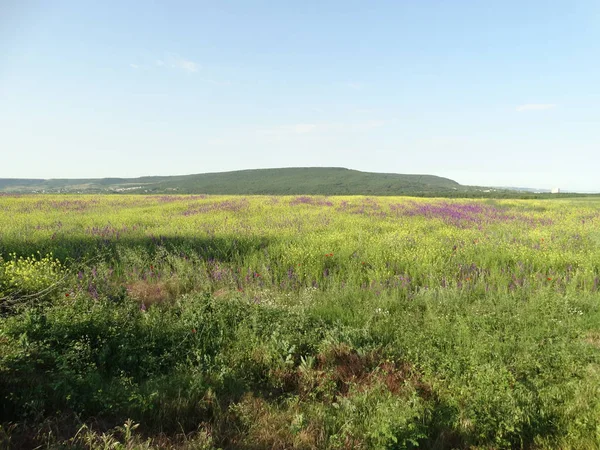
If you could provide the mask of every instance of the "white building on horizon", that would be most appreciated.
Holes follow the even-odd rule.
[[[556,187],[557,188],[552,188],[551,191],[552,194],[559,194],[560,192],[560,188]]]

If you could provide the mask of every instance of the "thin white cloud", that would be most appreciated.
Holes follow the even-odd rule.
[[[556,108],[557,104],[524,104],[516,107],[516,111],[520,112],[529,111],[537,111],[548,110]]]
[[[298,134],[307,134],[316,131],[322,127],[315,124],[305,123],[297,123],[299,124],[285,125],[267,129],[263,129],[257,130],[257,134],[262,135],[275,135]]]
[[[298,134],[301,134],[310,133],[318,129],[318,126],[315,124],[297,124],[292,126],[292,131]]]
[[[231,82],[227,80],[221,81],[216,80],[212,79],[204,78],[200,78],[199,80],[204,82],[218,86],[230,86],[231,84]]]
[[[207,141],[206,142],[207,144],[213,146],[221,146],[226,145],[228,144],[228,140],[221,138],[214,138]]]
[[[313,123],[300,123],[287,125],[283,125],[273,128],[257,130],[257,134],[262,135],[274,136],[297,135],[306,135],[316,133],[361,132],[370,131],[387,125],[390,121],[378,120],[368,120],[363,122],[351,123],[335,122],[317,124]]]
[[[201,71],[201,65],[198,63],[189,59],[184,58],[177,54],[172,53],[164,55],[166,56],[161,59],[155,59],[147,65],[129,64],[130,67],[134,69],[143,69],[147,70],[152,68],[153,66],[158,68],[178,70],[189,74],[196,73]],[[196,78],[197,81],[203,82],[217,86],[228,86],[232,84],[229,80],[220,80],[212,78],[205,77],[201,78]]]
[[[438,136],[430,136],[417,139],[414,142],[415,145],[423,145],[439,147],[458,146],[466,146],[470,144],[474,143],[473,138],[467,136],[455,135],[442,135]]]
[[[158,67],[172,68],[173,69],[181,70],[188,73],[194,73],[199,71],[200,65],[194,61],[184,58],[177,54],[166,54],[165,58],[159,59],[154,59],[154,64]]]
[[[360,83],[356,82],[346,82],[345,85],[346,87],[357,90],[362,88],[364,86]]]
[[[190,60],[182,59],[184,58],[175,58],[171,65],[171,67],[175,68],[180,69],[189,73],[193,73],[197,72],[199,68],[198,64]]]
[[[371,130],[377,128],[379,128],[384,126],[389,122],[382,120],[368,120],[368,121],[360,123],[356,126],[358,129],[363,130]]]

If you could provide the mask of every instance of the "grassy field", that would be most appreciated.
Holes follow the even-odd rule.
[[[412,199],[400,197],[54,196],[0,195],[0,448],[173,449],[468,449],[600,449],[600,200],[484,200]]]

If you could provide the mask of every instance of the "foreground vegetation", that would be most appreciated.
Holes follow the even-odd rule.
[[[465,200],[348,197],[62,196],[2,196],[0,204],[0,445],[9,448],[116,448],[239,449],[532,448],[600,448],[600,202],[584,199],[567,201]]]

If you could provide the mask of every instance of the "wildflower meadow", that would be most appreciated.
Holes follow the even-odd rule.
[[[600,198],[530,200],[420,199],[404,197],[234,196],[174,195],[1,195],[0,200],[0,448],[171,449],[600,449]]]

